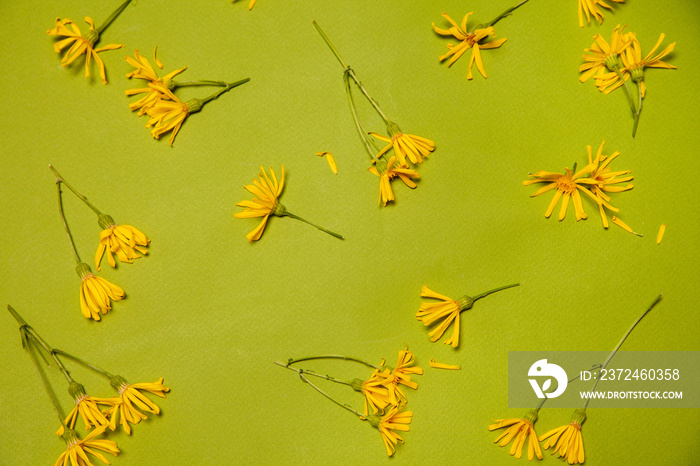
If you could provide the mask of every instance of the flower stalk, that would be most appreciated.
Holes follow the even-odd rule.
[[[521,6],[529,0],[522,0],[512,7],[506,10],[498,16],[489,22],[478,25],[475,29],[481,29],[493,26],[499,21],[504,18],[511,15],[513,11]]]
[[[56,183],[58,184],[62,183],[72,192],[94,212],[99,216],[103,213],[93,205],[88,199],[69,184],[57,171],[50,163],[49,167],[56,177]]]
[[[324,228],[307,220],[292,213],[287,210],[285,206],[280,203],[277,203],[276,208],[272,211],[272,215],[279,217],[288,217],[299,220],[312,226],[330,235],[340,239],[344,240],[343,235]]]
[[[95,29],[98,36],[113,22],[116,18],[129,4],[132,0],[127,0],[119,6],[99,27]]]

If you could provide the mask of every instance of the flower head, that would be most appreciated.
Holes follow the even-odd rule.
[[[444,343],[451,344],[455,349],[459,343],[459,316],[462,310],[459,302],[431,290],[424,284],[421,291],[421,297],[435,299],[440,302],[423,302],[420,307],[416,315],[417,319],[422,321],[425,326],[429,326],[443,318],[442,322],[429,333],[433,342],[439,340],[450,325],[454,322],[453,331],[451,337]]]
[[[93,430],[83,439],[79,438],[74,430],[68,430],[63,436],[67,444],[67,450],[61,454],[55,464],[55,466],[79,466],[92,465],[87,454],[94,456],[102,462],[106,464],[111,464],[98,450],[117,456],[119,452],[116,442],[104,439],[97,439],[95,438],[105,432],[106,426],[102,425],[97,427]]]
[[[85,424],[85,430],[89,430],[94,427],[105,426],[109,425],[109,421],[98,407],[97,404],[100,399],[86,394],[83,386],[74,382],[69,385],[69,390],[75,401],[75,406],[68,415],[64,422],[69,429],[74,429],[78,416],[82,418]],[[57,432],[60,437],[65,432],[62,425]]]
[[[95,257],[96,266],[98,271],[100,270],[100,263],[106,250],[109,265],[115,267],[116,263],[112,253],[116,254],[121,262],[132,263],[134,259],[141,257],[136,251],[146,255],[148,251],[143,247],[149,245],[150,241],[144,234],[132,226],[128,225],[116,225],[110,216],[102,214],[99,219],[100,226],[104,229],[100,234],[100,242]]]
[[[373,414],[375,414],[393,402],[387,387],[390,379],[390,374],[388,370],[381,371],[375,368],[370,378],[364,381],[356,379],[351,383],[351,387],[356,391],[361,392],[364,397],[364,416],[368,415],[370,407]]]
[[[256,199],[249,201],[240,201],[237,206],[244,207],[244,211],[233,214],[237,218],[248,218],[263,217],[262,223],[245,237],[251,242],[259,240],[264,230],[269,216],[274,213],[278,205],[278,199],[284,187],[284,166],[282,166],[281,175],[279,182],[272,168],[270,168],[270,177],[267,175],[262,167],[257,179],[253,179],[253,184],[244,186],[244,188],[254,195]]]
[[[406,158],[410,159],[411,163],[415,164],[422,163],[423,157],[427,157],[430,153],[435,150],[435,143],[428,139],[418,136],[401,133],[399,126],[392,122],[388,122],[387,127],[388,137],[382,135],[374,132],[370,132],[371,135],[384,142],[390,145],[386,147],[377,155],[381,155],[393,147],[395,154],[399,161],[399,165],[408,167]]]
[[[473,79],[472,68],[475,63],[482,76],[486,78],[487,76],[483,66],[480,50],[498,48],[508,39],[504,38],[487,42],[480,42],[489,37],[495,38],[496,36],[493,26],[482,28],[478,28],[471,32],[467,32],[467,22],[469,17],[473,12],[465,14],[460,26],[446,13],[441,14],[452,26],[448,29],[439,28],[433,23],[433,27],[436,33],[445,36],[451,36],[462,42],[457,45],[448,44],[449,51],[445,54],[439,57],[440,62],[451,56],[447,66],[450,66],[468,50],[472,48],[472,54],[470,60],[467,77],[469,80]]]
[[[161,409],[140,391],[151,393],[165,399],[165,392],[169,391],[168,387],[164,386],[162,376],[157,382],[151,383],[146,383],[130,384],[120,377],[116,375],[110,382],[113,387],[118,390],[119,396],[111,399],[113,404],[108,413],[110,420],[110,427],[113,431],[116,427],[117,419],[121,415],[120,423],[127,434],[131,434],[131,429],[128,423],[137,424],[143,419],[148,417],[140,411],[144,411],[159,415]]]
[[[76,271],[81,278],[80,301],[82,314],[87,318],[91,318],[98,321],[101,319],[100,312],[105,315],[111,308],[111,301],[117,301],[122,300],[125,296],[124,290],[102,278],[94,275],[87,264],[81,262],[76,267]]]
[[[524,185],[529,185],[537,183],[548,183],[530,196],[533,197],[556,188],[555,194],[545,214],[548,219],[559,200],[563,197],[562,205],[560,210],[559,217],[560,221],[564,219],[568,208],[569,200],[573,199],[574,206],[577,220],[588,218],[584,211],[579,191],[584,192],[599,204],[601,201],[595,196],[591,192],[585,185],[595,184],[595,180],[589,178],[585,178],[584,175],[588,174],[593,170],[593,165],[589,165],[574,174],[568,167],[563,174],[543,171],[539,171],[533,174],[528,175],[531,179],[523,182]]]
[[[381,433],[388,455],[392,456],[396,450],[396,446],[399,442],[404,443],[402,437],[393,431],[409,431],[409,425],[412,419],[412,411],[402,411],[402,408],[394,406],[382,416],[372,415],[367,418],[371,425],[379,429]]]
[[[169,73],[160,79],[147,58],[140,54],[138,50],[134,50],[134,58],[128,56],[124,59],[135,69],[126,75],[129,78],[135,78],[145,80],[151,83],[160,84],[169,89],[173,77],[186,70],[187,66]],[[139,110],[138,115],[140,116],[144,114],[157,102],[163,99],[168,100],[169,96],[161,92],[158,87],[148,87],[124,91],[126,95],[129,96],[140,94],[147,94],[138,100],[129,104],[129,107],[132,111]]]
[[[554,445],[552,454],[556,453],[570,464],[580,464],[584,462],[585,458],[581,431],[581,427],[586,419],[585,411],[581,409],[577,409],[574,413],[570,424],[551,430],[539,437],[539,442],[548,439],[543,446],[545,450]]]
[[[491,431],[503,428],[508,427],[493,443],[501,442],[499,446],[504,446],[513,441],[510,451],[510,455],[519,458],[522,456],[523,447],[526,441],[528,442],[528,459],[532,460],[536,454],[538,460],[543,458],[540,446],[534,428],[534,424],[537,419],[537,412],[533,410],[529,412],[527,416],[521,419],[516,418],[495,420],[493,424],[487,428]]]
[[[390,373],[390,377],[388,386],[390,390],[391,405],[402,405],[406,403],[407,398],[401,389],[399,385],[403,385],[415,390],[419,385],[415,382],[411,381],[411,374],[423,375],[423,369],[415,366],[415,355],[406,349],[399,351],[398,361],[395,368]]]
[[[379,202],[386,206],[387,202],[394,201],[394,196],[390,182],[393,178],[398,177],[410,188],[414,188],[417,186],[412,180],[412,178],[419,178],[420,174],[416,170],[409,169],[407,165],[396,165],[396,156],[392,156],[385,165],[381,159],[376,167],[371,167],[367,170],[380,177],[380,187]]]
[[[57,41],[54,45],[54,51],[58,53],[70,45],[70,47],[62,59],[61,63],[64,67],[69,65],[80,56],[86,54],[85,65],[85,76],[89,78],[89,66],[92,57],[97,64],[103,84],[107,84],[104,64],[98,54],[99,52],[117,49],[124,47],[124,44],[111,44],[98,48],[94,48],[95,43],[99,40],[99,35],[95,29],[94,22],[91,17],[85,17],[85,21],[90,27],[88,32],[84,37],[77,26],[72,20],[56,18],[55,27],[47,31],[47,35],[65,37],[61,40]]]
[[[615,193],[627,191],[633,188],[632,184],[627,185],[626,187],[614,186],[616,184],[630,181],[634,178],[631,176],[624,176],[630,174],[630,170],[613,172],[608,165],[621,153],[616,151],[612,155],[608,156],[603,155],[602,152],[605,142],[604,140],[598,150],[595,160],[592,159],[592,150],[591,145],[587,146],[589,160],[589,164],[592,168],[589,178],[596,182],[590,185],[591,191],[599,200],[599,209],[604,228],[608,228],[608,224],[605,208],[619,213],[618,209],[609,204],[611,198],[605,193]]]
[[[151,133],[155,139],[159,139],[161,135],[173,131],[168,143],[172,145],[176,136],[180,129],[185,119],[191,114],[200,111],[202,107],[201,101],[195,98],[183,103],[166,87],[161,83],[149,83],[148,87],[165,96],[152,103],[145,112],[151,117],[145,127],[149,128],[153,126]]]
[[[626,26],[621,27],[618,24],[613,31],[610,44],[598,33],[594,37],[595,41],[589,49],[585,49],[586,54],[582,55],[585,62],[579,68],[579,72],[584,74],[578,79],[582,82],[585,82],[593,76],[601,77],[605,74],[605,70],[613,72],[623,69],[623,64],[621,59],[621,55],[631,44],[631,40],[629,35],[623,33]]]
[[[584,27],[583,14],[585,14],[587,23],[590,23],[591,14],[601,25],[604,18],[603,12],[597,7],[600,7],[606,8],[611,11],[614,11],[614,8],[602,0],[578,0],[579,27]],[[626,0],[609,0],[616,3],[624,3]]]

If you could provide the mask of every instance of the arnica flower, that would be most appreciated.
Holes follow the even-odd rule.
[[[364,416],[368,415],[370,409],[375,414],[392,403],[392,399],[389,390],[386,385],[389,383],[389,370],[381,371],[375,369],[370,378],[364,381],[355,378],[350,384],[351,388],[360,393],[364,396]]]
[[[84,439],[80,439],[74,430],[68,430],[63,436],[67,444],[67,450],[61,454],[55,464],[55,466],[89,466],[93,464],[87,455],[89,454],[99,459],[102,463],[111,464],[98,450],[117,456],[119,452],[116,442],[104,439],[97,439],[95,438],[105,432],[106,426],[98,426],[87,435]]]
[[[616,184],[631,181],[633,176],[623,176],[632,173],[628,170],[624,171],[611,171],[609,165],[620,153],[616,151],[612,155],[608,156],[603,155],[602,152],[605,142],[604,140],[598,150],[595,160],[592,160],[592,147],[587,145],[589,164],[592,168],[589,178],[594,180],[596,184],[591,184],[591,191],[600,201],[598,205],[604,228],[609,227],[605,208],[619,213],[618,209],[609,204],[611,198],[605,193],[614,193],[623,192],[631,189],[635,186],[632,183],[624,187],[620,186],[613,186]]]
[[[91,318],[97,321],[101,319],[100,312],[105,315],[111,308],[111,301],[118,301],[124,299],[125,295],[124,290],[102,278],[94,275],[87,264],[80,262],[76,267],[76,271],[81,278],[80,301],[82,314],[87,318]]]
[[[96,427],[109,425],[109,421],[102,412],[97,405],[99,398],[92,397],[87,395],[83,386],[75,382],[71,382],[69,388],[69,392],[75,401],[75,406],[68,415],[64,422],[69,429],[74,429],[78,416],[82,418],[85,424],[85,430],[89,430]],[[65,432],[62,425],[57,432],[60,437]]]
[[[675,49],[676,41],[669,45],[654,57],[654,55],[666,36],[662,33],[652,50],[642,59],[641,46],[634,33],[629,34],[631,44],[621,56],[624,66],[621,72],[623,79],[627,79],[631,76],[633,80],[640,84],[641,97],[645,98],[646,87],[644,83],[644,72],[645,68],[677,69],[676,67],[661,60]],[[624,84],[616,72],[604,74],[596,77],[596,84],[601,91],[608,93]]]
[[[380,177],[380,185],[379,202],[386,206],[387,202],[391,202],[395,200],[392,188],[390,182],[393,178],[398,177],[410,188],[414,188],[417,186],[412,180],[412,178],[419,178],[420,174],[416,171],[408,168],[408,166],[403,164],[397,165],[395,156],[391,156],[387,164],[381,158],[377,164],[378,165],[367,169],[372,173]]]
[[[392,405],[401,405],[406,403],[407,398],[401,389],[400,384],[416,390],[419,384],[411,381],[411,374],[423,375],[423,369],[419,367],[415,367],[415,355],[406,349],[399,351],[398,361],[395,368],[390,373],[391,378],[389,386],[390,390],[390,396],[392,399]]]
[[[94,48],[95,43],[99,40],[99,33],[96,31],[93,19],[89,17],[85,17],[85,21],[90,27],[88,32],[84,37],[77,26],[72,20],[56,18],[55,27],[47,31],[47,35],[66,37],[54,43],[54,51],[58,53],[70,45],[70,47],[63,57],[61,63],[63,67],[68,66],[80,56],[85,53],[85,76],[90,77],[89,68],[92,57],[98,65],[99,71],[103,84],[107,84],[105,69],[104,64],[98,53],[103,51],[119,49],[125,46],[122,44],[111,44],[98,48]]]
[[[495,39],[496,35],[493,26],[478,28],[470,33],[467,30],[467,22],[469,17],[473,12],[465,14],[459,26],[446,12],[441,15],[453,26],[445,30],[432,24],[435,32],[443,36],[452,36],[461,41],[459,45],[448,44],[449,51],[445,54],[439,57],[440,62],[451,56],[447,66],[450,66],[468,50],[472,49],[467,78],[473,80],[472,69],[475,62],[477,67],[483,77],[487,78],[483,65],[480,50],[498,48],[508,39],[504,38],[488,42],[480,43],[485,39],[491,36]]]
[[[254,179],[252,185],[243,186],[257,198],[251,201],[245,200],[238,203],[237,206],[244,207],[244,211],[235,213],[233,217],[240,218],[252,218],[263,217],[261,223],[245,237],[251,242],[259,240],[263,232],[269,217],[275,210],[277,206],[279,197],[284,187],[284,166],[282,166],[280,179],[278,183],[274,170],[270,167],[270,178],[261,166],[258,179]]]
[[[563,174],[543,171],[539,171],[533,174],[528,175],[531,179],[523,182],[525,186],[537,183],[549,183],[530,196],[534,197],[551,190],[556,189],[555,194],[544,216],[549,218],[559,200],[563,196],[562,204],[559,215],[559,221],[565,218],[570,198],[573,202],[577,221],[588,217],[584,211],[579,191],[586,193],[589,196],[598,204],[602,203],[585,185],[591,185],[597,183],[593,179],[584,177],[584,175],[589,174],[594,166],[589,165],[574,174],[568,167]]]
[[[164,386],[162,376],[157,382],[151,383],[145,383],[129,384],[122,377],[116,376],[110,380],[110,384],[118,391],[119,397],[112,399],[114,404],[108,411],[110,419],[110,427],[113,431],[116,428],[117,418],[121,415],[120,423],[127,434],[131,434],[131,429],[128,423],[137,424],[143,419],[148,417],[140,411],[145,411],[154,414],[160,414],[160,408],[140,391],[148,392],[156,395],[162,398],[166,398],[165,393],[169,391],[168,387]]]
[[[598,6],[605,8],[614,12],[614,8],[602,0],[578,0],[578,6],[579,26],[584,28],[583,14],[585,14],[587,23],[590,23],[591,17],[592,15],[601,25],[605,16],[603,14]],[[625,3],[625,0],[609,0],[616,3]]]
[[[413,413],[410,411],[403,411],[400,407],[394,406],[382,416],[372,415],[367,418],[371,425],[379,429],[381,433],[387,452],[388,456],[392,456],[395,453],[398,442],[404,443],[402,437],[394,431],[409,431]]]
[[[585,461],[583,442],[581,432],[581,425],[585,422],[586,418],[585,410],[577,409],[574,413],[570,424],[552,430],[539,437],[539,441],[547,440],[542,447],[546,450],[554,446],[552,454],[556,453],[570,464],[581,464]]]
[[[187,102],[182,102],[168,89],[161,83],[149,83],[147,86],[165,97],[157,100],[149,106],[146,113],[151,117],[146,125],[147,128],[153,127],[151,133],[155,139],[159,139],[161,135],[172,131],[169,143],[171,146],[185,119],[191,114],[200,111],[202,107],[201,101],[195,98]]]
[[[148,251],[144,247],[149,245],[150,241],[144,234],[132,226],[128,225],[116,225],[113,219],[109,215],[101,214],[99,217],[98,222],[103,229],[100,233],[100,242],[95,257],[96,266],[98,271],[100,270],[100,264],[103,256],[106,250],[108,262],[112,267],[116,267],[116,262],[112,254],[116,254],[120,261],[124,263],[133,263],[133,260],[141,257],[136,251],[146,255]]]
[[[180,69],[167,74],[163,78],[158,77],[157,73],[146,58],[140,54],[138,50],[134,50],[134,58],[128,56],[124,59],[136,69],[125,75],[129,78],[143,79],[151,83],[161,84],[168,89],[173,77],[181,73],[187,69],[186,66]],[[169,96],[165,95],[157,87],[148,87],[128,90],[124,91],[127,96],[131,96],[145,93],[146,95],[138,100],[129,104],[129,107],[132,111],[139,110],[138,115],[141,116],[147,112],[155,103],[162,99],[169,99]]]
[[[584,83],[594,75],[602,76],[606,70],[617,73],[623,66],[620,56],[631,44],[631,40],[628,35],[623,34],[624,26],[617,25],[613,31],[610,45],[599,33],[594,36],[595,41],[590,48],[584,50],[583,60],[586,62],[579,67],[579,72],[584,74],[578,79]]]
[[[427,157],[430,153],[435,150],[435,143],[428,139],[418,136],[402,133],[398,125],[392,122],[387,122],[387,129],[389,137],[373,132],[368,133],[391,146],[386,147],[379,153],[377,157],[384,154],[389,148],[393,147],[395,154],[398,159],[401,166],[407,166],[406,157],[415,165],[423,162],[423,157]]]
[[[528,459],[531,461],[536,454],[538,459],[543,459],[542,453],[537,436],[534,429],[534,425],[538,416],[536,411],[532,410],[522,419],[515,418],[507,419],[498,419],[487,428],[491,431],[508,427],[493,443],[501,442],[499,446],[504,446],[513,441],[510,451],[510,455],[520,459],[526,440],[528,443]]]

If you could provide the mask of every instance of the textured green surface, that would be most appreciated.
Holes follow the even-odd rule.
[[[49,341],[137,382],[164,377],[173,392],[159,403],[163,414],[134,427],[133,435],[113,434],[123,453],[112,464],[309,463],[377,464],[386,460],[380,434],[304,386],[293,373],[272,365],[273,360],[330,352],[392,363],[405,343],[427,370],[408,399],[415,418],[393,461],[405,464],[435,463],[517,464],[487,429],[490,419],[523,415],[507,408],[507,350],[608,350],[660,291],[665,298],[625,342],[624,350],[699,350],[696,283],[699,278],[697,180],[700,134],[697,128],[700,3],[687,1],[631,0],[598,24],[579,29],[575,0],[533,0],[497,25],[497,34],[509,39],[501,49],[482,52],[489,78],[466,81],[467,54],[449,69],[436,60],[448,47],[429,27],[445,11],[457,19],[475,9],[477,21],[487,21],[512,4],[513,0],[460,2],[262,0],[248,13],[245,2],[141,0],[126,10],[103,35],[102,44],[124,42],[126,49],[102,53],[110,84],[84,78],[82,66],[63,70],[46,31],[57,15],[80,22],[86,14],[100,22],[116,5],[114,1],[49,3],[31,0],[2,3],[2,90],[0,190],[0,303],[11,303]],[[135,225],[153,239],[148,257],[100,274],[123,287],[129,296],[99,323],[85,320],[79,311],[78,280],[56,210],[55,189],[47,164],[53,162],[67,179],[119,222]],[[365,171],[368,161],[354,128],[343,89],[341,69],[312,26],[316,18],[383,108],[407,132],[432,138],[439,148],[420,169],[422,177],[415,192],[395,183],[396,206],[377,208],[378,179]],[[583,431],[587,464],[698,464],[698,410],[591,410]],[[52,464],[65,447],[53,434],[58,424],[8,313],[0,326],[3,376],[0,380],[0,464]],[[173,147],[151,138],[141,119],[128,111],[124,90],[138,86],[123,77],[130,69],[122,58],[136,47],[149,57],[155,44],[167,70],[187,65],[186,79],[252,79],[187,120]],[[604,138],[608,149],[622,152],[614,167],[633,170],[636,188],[615,198],[623,219],[646,237],[638,239],[613,225],[605,232],[592,203],[584,204],[590,219],[576,223],[572,208],[564,222],[542,217],[551,197],[528,198],[535,188],[521,186],[528,171],[555,170],[585,161],[587,144],[597,147]],[[662,31],[679,45],[670,60],[679,70],[647,72],[648,93],[637,139],[630,138],[632,122],[621,90],[607,96],[577,80],[581,55],[597,31],[608,37],[617,22],[629,24],[648,51]],[[289,175],[282,201],[290,210],[346,235],[342,242],[292,219],[272,219],[260,243],[249,245],[244,236],[257,222],[234,219],[235,203],[250,196],[243,189],[261,165],[277,168],[283,163]],[[460,349],[430,343],[425,329],[414,317],[422,284],[454,298],[516,281],[523,286],[485,298],[463,317]],[[94,215],[68,194],[64,204],[81,256],[90,263],[99,239]],[[569,422],[570,410],[543,410],[536,426],[539,433]],[[339,377],[367,377],[358,366],[309,364]],[[75,370],[91,394],[108,395],[111,389],[97,377]],[[335,177],[315,151],[332,151],[341,172]],[[463,365],[459,373],[429,369],[428,359]],[[361,397],[342,387],[330,387],[341,398],[361,408]],[[360,111],[369,130],[384,130],[362,101]],[[66,411],[71,403],[60,377],[51,376]],[[659,224],[669,225],[662,245],[655,244]],[[187,89],[183,98],[207,94]]]

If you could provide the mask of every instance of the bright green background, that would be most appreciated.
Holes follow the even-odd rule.
[[[104,32],[101,44],[124,42],[126,49],[102,53],[110,83],[84,78],[81,64],[65,70],[45,33],[59,14],[79,22],[89,14],[99,23],[118,3],[114,1],[48,3],[48,1],[2,2],[2,81],[0,217],[0,302],[13,304],[47,340],[137,382],[164,379],[173,392],[159,403],[163,414],[134,427],[132,436],[111,434],[123,452],[112,464],[383,463],[386,456],[379,433],[318,395],[272,361],[312,354],[339,353],[392,364],[406,343],[426,370],[408,399],[415,418],[393,461],[408,465],[430,462],[516,464],[487,428],[493,418],[521,416],[523,411],[507,409],[507,350],[608,350],[660,291],[665,298],[625,342],[624,350],[699,350],[696,284],[699,275],[697,238],[698,100],[700,2],[632,0],[606,15],[605,24],[579,28],[575,0],[533,0],[496,26],[498,35],[509,39],[501,49],[482,52],[489,79],[466,80],[468,53],[449,69],[437,60],[450,42],[431,32],[444,10],[457,19],[474,9],[476,21],[488,21],[515,0],[418,2],[362,0],[330,2],[262,0],[248,13],[245,2],[139,0]],[[82,318],[79,308],[79,283],[58,215],[50,163],[116,221],[134,225],[153,239],[148,257],[114,269],[104,266],[101,276],[124,287],[128,297],[99,323]],[[385,110],[407,132],[435,139],[438,149],[419,169],[422,177],[415,192],[395,182],[396,205],[377,208],[378,179],[365,171],[369,162],[351,120],[338,64],[311,25],[317,19]],[[593,404],[583,431],[587,464],[698,464],[698,410],[596,410]],[[21,349],[14,320],[7,314],[0,327],[3,376],[0,380],[0,464],[52,464],[64,448],[53,432],[58,425],[29,358]],[[123,78],[130,68],[122,58],[136,47],[149,57],[155,44],[168,71],[188,64],[184,79],[239,79],[250,75],[251,82],[228,93],[186,121],[173,147],[151,138],[142,119],[129,112],[124,90],[141,85]],[[604,231],[592,202],[584,204],[590,219],[576,223],[572,207],[563,223],[543,216],[551,195],[529,199],[535,188],[521,186],[527,173],[585,163],[587,144],[597,147],[604,138],[608,151],[621,151],[614,167],[633,170],[635,189],[614,198],[623,219],[646,237],[635,237],[613,225]],[[648,95],[636,140],[630,137],[632,122],[621,90],[607,96],[577,81],[582,52],[598,31],[608,38],[616,23],[628,24],[648,51],[662,31],[679,46],[669,59],[679,70],[647,72]],[[271,219],[260,243],[250,245],[244,237],[258,222],[233,219],[236,202],[251,197],[243,189],[262,165],[277,168],[284,164],[289,175],[282,201],[292,211],[346,235],[343,242],[290,219]],[[422,284],[455,298],[516,281],[523,286],[488,297],[463,315],[460,349],[430,343],[426,330],[415,318]],[[91,263],[100,232],[91,211],[66,194],[66,212],[83,260]],[[571,410],[543,410],[536,426],[539,433],[569,422]],[[368,377],[368,372],[353,364],[307,365],[340,377]],[[77,368],[73,373],[95,396],[113,393],[103,381]],[[463,365],[460,373],[429,369],[430,358]],[[358,100],[368,130],[384,130],[367,105]],[[316,150],[334,153],[341,173],[334,177]],[[335,385],[332,393],[360,408],[361,396]],[[52,372],[52,380],[67,412],[71,403],[62,380]],[[654,242],[661,222],[669,226],[662,245]],[[183,99],[208,93],[186,90]]]

